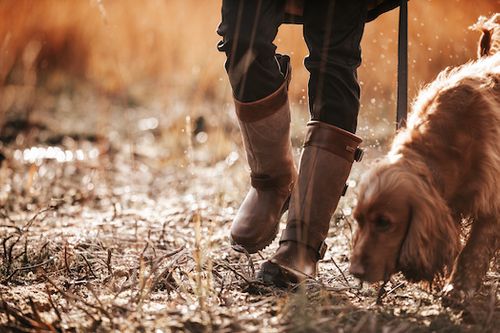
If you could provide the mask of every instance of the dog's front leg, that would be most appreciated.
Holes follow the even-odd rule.
[[[469,237],[464,248],[455,262],[449,281],[444,290],[443,303],[446,306],[459,306],[474,296],[474,294],[480,287],[483,279],[489,267],[490,261],[495,254],[496,250],[500,247],[500,235],[498,217],[494,216],[480,216],[474,220]]]

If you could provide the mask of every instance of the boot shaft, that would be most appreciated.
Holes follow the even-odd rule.
[[[284,81],[280,88],[272,94],[260,100],[254,102],[244,103],[235,100],[236,111],[249,167],[250,167],[253,187],[261,189],[265,189],[290,186],[296,173],[292,150],[290,134],[290,124],[291,120],[288,96],[288,87],[291,77],[291,69],[287,58],[283,58],[281,65],[285,73]]]
[[[280,241],[295,241],[308,246],[318,252],[318,256],[322,256],[323,243],[328,233],[330,219],[334,212],[343,193],[344,187],[354,161],[360,158],[360,151],[358,147],[362,140],[358,137],[351,133],[331,125],[315,121],[309,123],[299,168],[299,177],[292,193],[289,211],[287,226]]]

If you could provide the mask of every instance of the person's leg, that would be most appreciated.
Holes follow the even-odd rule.
[[[357,69],[361,63],[361,52],[360,43],[363,32],[367,11],[365,1],[332,0],[334,1],[312,1],[306,2],[304,10],[304,36],[309,49],[309,55],[305,60],[305,65],[310,73],[309,88],[309,102],[312,120],[324,122],[354,133],[356,128],[359,108],[360,89],[357,78]]]
[[[251,172],[251,187],[231,225],[231,240],[235,249],[254,253],[269,245],[277,235],[280,217],[288,207],[288,199],[297,173],[293,159],[290,138],[290,113],[288,99],[288,84],[290,77],[289,57],[276,55],[273,42],[284,14],[284,0],[223,0],[222,21],[217,32],[224,38],[217,47],[227,55],[226,67],[234,94],[236,111]]]
[[[223,0],[222,7],[222,20],[217,30],[222,39],[218,44],[218,50],[225,53],[227,57],[225,65],[235,97],[239,102],[252,102],[263,98],[273,93],[280,87],[284,80],[284,74],[276,58],[276,47],[273,43],[284,15],[284,0],[254,0],[250,1],[236,0]]]
[[[262,265],[260,276],[266,281],[281,286],[298,282],[307,277],[315,277],[317,270],[317,263],[323,256],[326,249],[324,241],[327,236],[331,217],[341,196],[353,162],[361,158],[358,146],[362,140],[354,135],[359,104],[359,88],[356,78],[356,70],[360,62],[360,54],[359,45],[364,26],[366,11],[365,1],[309,1],[304,4],[304,35],[311,53],[305,62],[310,73],[309,92],[312,121],[309,123],[299,169],[299,177],[292,193],[286,229],[281,236],[279,248],[273,257]]]

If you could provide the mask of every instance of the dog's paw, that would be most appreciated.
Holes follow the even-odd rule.
[[[453,308],[463,308],[474,295],[475,290],[465,290],[461,288],[457,288],[457,287],[450,283],[443,288],[442,302],[443,306]]]

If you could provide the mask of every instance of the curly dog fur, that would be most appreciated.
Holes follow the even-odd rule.
[[[480,59],[458,67],[444,70],[437,78],[419,93],[413,104],[407,128],[398,133],[387,156],[364,175],[360,185],[357,207],[354,214],[359,226],[355,235],[350,271],[362,280],[373,281],[388,280],[391,275],[400,270],[409,281],[433,281],[439,276],[449,276],[447,290],[449,295],[462,301],[471,296],[480,287],[491,260],[500,246],[500,78],[500,31],[498,14],[488,20],[483,18],[473,27],[484,32],[479,48]],[[463,248],[461,240],[464,220],[471,222],[471,230]]]

